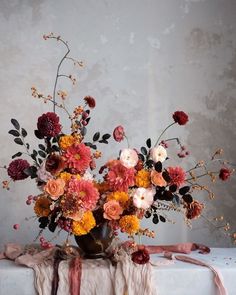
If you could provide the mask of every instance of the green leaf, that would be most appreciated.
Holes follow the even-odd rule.
[[[158,215],[156,214],[154,214],[153,217],[152,222],[155,224],[157,224],[159,221]]]
[[[190,204],[191,203],[193,202],[193,199],[191,195],[189,194],[187,194],[182,197],[182,198],[185,202]]]
[[[81,135],[84,136],[86,135],[87,131],[86,127],[82,127],[81,130]]]
[[[60,151],[60,148],[56,145],[54,145],[50,148],[52,148],[52,150],[56,151]]]
[[[141,150],[142,154],[147,155],[147,149],[145,147],[141,147]]]
[[[93,140],[94,142],[99,140],[100,134],[100,132],[96,132],[93,137]]]
[[[190,186],[185,186],[179,189],[179,193],[182,195],[184,195],[188,193],[190,189]]]
[[[37,168],[35,166],[31,166],[27,168],[24,170],[24,173],[32,178],[36,178],[37,176],[36,172],[37,174]]]
[[[139,159],[144,162],[145,160],[144,156],[142,154],[138,154]]]
[[[45,151],[45,146],[41,144],[38,145],[39,149],[40,149],[44,151]]]
[[[46,156],[46,152],[45,154],[44,152],[40,150],[39,152],[38,150],[38,154],[43,158],[47,157]]]
[[[16,119],[12,118],[11,121],[11,122],[16,129],[19,130],[20,130],[20,125],[18,121]]]
[[[160,215],[159,217],[161,222],[166,222],[166,221],[165,217],[164,217]]]
[[[26,137],[27,135],[27,131],[23,128],[21,128],[21,133],[23,137]]]
[[[103,139],[98,141],[100,142],[99,143],[109,144],[108,143],[108,141]]]
[[[20,135],[20,133],[16,130],[10,130],[8,133],[16,137],[19,137]]]
[[[15,138],[14,141],[16,144],[23,145],[23,141],[19,138]]]
[[[36,156],[37,156],[38,152],[35,150],[33,150],[33,155]]]
[[[108,134],[104,134],[102,137],[103,140],[106,140],[110,138],[111,136],[111,135],[107,133]]]
[[[20,152],[17,153],[12,156],[12,160],[13,159],[17,157],[19,157],[23,154]]]
[[[41,133],[37,130],[34,131],[36,137],[39,139],[43,139],[44,137],[40,134]]]
[[[151,139],[149,137],[146,142],[147,147],[150,148],[151,148]]]

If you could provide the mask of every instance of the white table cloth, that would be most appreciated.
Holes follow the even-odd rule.
[[[171,265],[153,266],[153,276],[158,295],[217,295],[212,272],[207,268],[178,261],[176,261]],[[22,266],[17,265],[13,262],[8,260],[0,260],[0,295],[32,295],[37,294],[34,287],[34,272],[32,269]],[[236,248],[213,248],[210,254],[203,255],[196,253],[189,254],[189,256],[206,262],[217,268],[222,274],[225,286],[228,291],[228,295],[236,295]],[[160,255],[151,255],[151,261],[154,263],[158,261],[160,265]],[[81,295],[83,295],[83,290],[81,290]],[[102,269],[97,270],[102,272]]]

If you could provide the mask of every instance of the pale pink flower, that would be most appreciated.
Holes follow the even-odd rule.
[[[152,204],[153,202],[153,198],[155,194],[155,190],[151,189],[147,189],[142,187],[136,189],[133,195],[133,202],[134,206],[140,209],[144,209],[145,210],[149,208]]]
[[[45,167],[46,161],[43,161],[36,173],[37,175],[38,180],[41,181],[46,182],[53,177],[51,173],[46,170]]]
[[[121,164],[127,168],[132,168],[136,166],[139,160],[137,152],[133,149],[127,148],[122,150],[120,156],[120,160]]]
[[[153,160],[155,163],[159,161],[162,162],[164,162],[166,160],[167,156],[167,152],[165,148],[163,146],[159,145],[158,147],[155,147],[150,150],[150,156],[149,156],[151,160]]]

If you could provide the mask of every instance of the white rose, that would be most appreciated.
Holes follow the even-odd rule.
[[[132,168],[136,166],[139,160],[137,152],[135,150],[127,148],[122,150],[120,156],[120,160],[121,164],[127,168]]]
[[[136,189],[133,195],[133,205],[134,203],[135,207],[140,208],[145,210],[149,208],[152,204],[153,202],[153,198],[155,194],[155,190],[151,189],[147,189],[142,187]]]
[[[159,161],[162,162],[164,162],[167,157],[167,152],[165,148],[163,146],[159,145],[158,147],[155,147],[150,150],[150,159],[154,161],[155,163]]]

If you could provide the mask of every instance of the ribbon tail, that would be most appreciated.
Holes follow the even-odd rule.
[[[222,276],[221,275],[219,271],[212,266],[202,261],[189,257],[181,255],[176,255],[174,258],[180,261],[198,265],[203,266],[208,268],[213,272],[215,276],[214,280],[216,285],[218,289],[219,295],[228,295],[228,293],[224,285]],[[165,256],[168,258],[170,258],[170,253],[166,253]],[[172,257],[173,258],[173,254]]]

